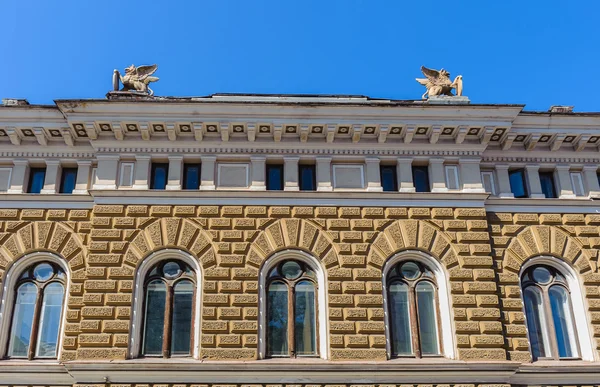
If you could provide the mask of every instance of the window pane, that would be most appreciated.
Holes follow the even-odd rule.
[[[515,198],[524,198],[528,197],[524,174],[524,170],[520,169],[518,170],[509,171],[509,179],[511,188],[511,192],[513,193]]]
[[[428,166],[413,166],[412,169],[413,179],[413,183],[415,187],[416,192],[430,192],[430,187],[428,173]]]
[[[62,193],[70,194],[75,188],[77,173],[77,168],[63,168],[61,178],[61,184],[59,192]]]
[[[267,354],[271,356],[288,356],[288,286],[281,282],[274,282],[269,285],[268,293],[267,318],[268,329],[267,342]]]
[[[171,354],[174,355],[190,354],[191,332],[193,315],[192,317],[193,304],[194,286],[192,282],[187,280],[181,280],[174,287],[173,312],[171,331]]]
[[[313,283],[309,281],[300,281],[295,287],[295,330],[294,328],[296,353],[298,356],[307,355],[316,355],[316,333],[315,288]]]
[[[165,190],[166,186],[168,177],[168,163],[152,163],[151,184],[151,189]]]
[[[392,351],[394,355],[408,355],[412,354],[412,348],[408,299],[408,286],[400,282],[396,282],[389,286],[390,323],[392,336]]]
[[[63,286],[59,283],[54,282],[44,288],[43,299],[38,337],[36,348],[36,357],[56,357],[59,333],[62,311],[62,306],[64,291]]]
[[[316,171],[314,165],[299,165],[299,182],[300,190],[312,191],[316,190]]]
[[[198,164],[184,164],[184,176],[183,189],[192,189],[196,190],[199,189],[200,183],[200,176],[201,166]]]
[[[554,182],[553,172],[540,172],[539,174],[542,191],[545,195],[546,198],[556,198],[556,194]]]
[[[560,286],[552,286],[549,290],[549,295],[558,349],[559,357],[577,357],[578,353],[575,338],[575,329],[574,329],[569,296],[566,290]]]
[[[8,355],[12,357],[27,357],[30,343],[33,320],[37,295],[37,287],[32,283],[25,283],[19,287],[17,291],[12,323]]]
[[[44,168],[31,168],[30,173],[28,189],[27,193],[40,193],[44,185],[46,169]]]
[[[380,169],[381,180],[381,184],[383,188],[383,191],[395,192],[398,191],[397,182],[397,175],[395,166],[381,166]]]
[[[267,174],[266,179],[267,190],[284,190],[284,180],[283,176],[284,174],[283,169],[283,165],[267,164],[266,169]]]
[[[543,308],[542,301],[541,292],[537,287],[531,286],[525,289],[523,293],[524,297],[525,310],[532,354],[534,359],[542,357],[550,357],[551,355],[549,351],[549,340],[547,330],[547,323]]]
[[[162,355],[162,349],[164,326],[164,321],[166,297],[166,286],[161,280],[155,280],[148,284],[146,293],[144,338],[143,355]]]
[[[419,323],[419,330],[421,345],[421,351],[423,355],[432,355],[439,354],[436,308],[435,289],[431,283],[422,281],[416,287],[417,308]]]

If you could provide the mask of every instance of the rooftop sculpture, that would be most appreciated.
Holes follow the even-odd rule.
[[[123,86],[122,91],[131,91],[131,90],[153,96],[154,92],[149,86],[149,83],[158,81],[160,79],[151,75],[156,72],[158,66],[156,64],[152,65],[144,65],[136,68],[133,64],[125,69],[125,76],[122,76],[119,71],[115,69],[113,75],[113,87],[114,91],[119,91],[119,79]]]
[[[423,99],[440,96],[444,95],[447,96],[454,96],[452,89],[456,89],[456,96],[462,96],[462,91],[463,87],[462,82],[462,75],[457,76],[452,82],[450,79],[450,73],[443,69],[439,71],[421,66],[421,71],[426,77],[425,79],[421,78],[416,78],[417,82],[423,85],[427,88],[426,92],[422,95]]]

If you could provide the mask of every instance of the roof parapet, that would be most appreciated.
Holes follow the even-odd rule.
[[[574,106],[558,105],[552,105],[548,111],[551,113],[573,113],[573,110]]]
[[[27,99],[6,98],[3,99],[2,100],[2,105],[5,106],[21,106],[30,105]]]

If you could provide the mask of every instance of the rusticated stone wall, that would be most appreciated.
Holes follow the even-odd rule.
[[[51,251],[68,260],[72,273],[62,355],[62,361],[78,359],[126,359],[130,327],[134,273],[138,264],[152,252],[165,248],[183,249],[198,259],[202,268],[201,358],[218,360],[257,359],[258,272],[262,263],[275,252],[291,248],[305,251],[320,259],[327,271],[330,359],[335,360],[386,360],[382,284],[382,266],[389,257],[408,248],[426,252],[441,262],[449,274],[457,356],[461,360],[530,360],[518,286],[518,270],[522,261],[535,253],[547,251],[575,263],[584,277],[595,330],[600,335],[600,297],[597,267],[600,222],[597,216],[569,215],[487,214],[483,208],[430,208],[234,206],[146,206],[96,205],[93,210],[0,210],[0,274],[24,254],[36,251]],[[532,233],[542,236],[533,245],[530,237]]]

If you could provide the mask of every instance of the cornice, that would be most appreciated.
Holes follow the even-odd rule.
[[[531,162],[536,163],[596,163],[596,164],[600,163],[600,155],[584,157],[552,156],[542,156],[538,155],[534,156],[486,156],[484,152],[481,163],[527,163]]]

